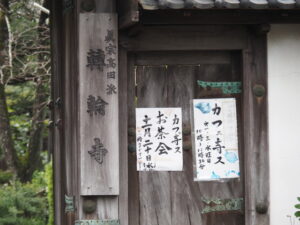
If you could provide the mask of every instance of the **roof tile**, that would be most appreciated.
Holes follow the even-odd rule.
[[[139,0],[140,5],[146,10],[168,9],[198,8],[197,9],[221,8],[234,9],[241,8],[260,9],[275,8],[288,9],[292,9],[300,6],[300,0]]]

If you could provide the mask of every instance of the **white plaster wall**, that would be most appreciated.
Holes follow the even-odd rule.
[[[270,199],[271,203],[270,207],[271,225],[289,225],[291,224],[287,215],[293,215],[295,211],[294,205],[297,203],[296,197],[300,197],[300,25],[272,25],[268,38],[268,60],[269,82],[269,116],[270,148]],[[296,219],[296,224],[300,224]]]

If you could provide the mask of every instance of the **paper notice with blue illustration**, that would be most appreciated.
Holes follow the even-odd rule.
[[[193,147],[194,153],[195,177],[195,181],[203,181],[233,178],[238,178],[240,175],[239,163],[238,146],[237,121],[236,108],[236,102],[234,98],[219,98],[217,99],[194,99],[192,104],[193,110],[193,119],[192,123],[194,135]]]

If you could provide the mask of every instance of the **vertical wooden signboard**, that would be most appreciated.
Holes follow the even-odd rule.
[[[119,127],[118,120],[118,71],[117,18],[115,14],[103,13],[84,13],[79,15],[79,103],[79,114],[80,132],[79,136],[80,142],[80,177],[81,187],[80,191],[81,195],[119,195],[119,142],[118,131]]]

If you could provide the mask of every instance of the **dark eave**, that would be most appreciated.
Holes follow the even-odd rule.
[[[200,10],[190,9],[174,10],[166,9],[164,10],[142,10],[140,13],[140,20],[142,24],[147,25],[185,25],[218,24],[269,24],[273,23],[277,24],[300,23],[300,14],[299,10],[292,9],[288,10],[278,9],[269,10],[234,9],[214,9]]]

